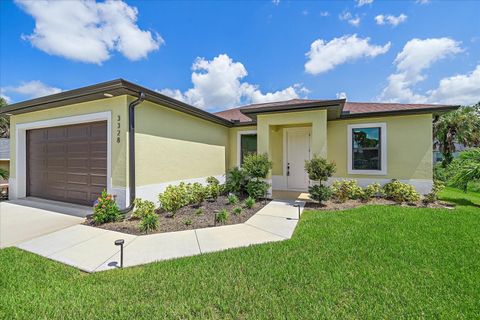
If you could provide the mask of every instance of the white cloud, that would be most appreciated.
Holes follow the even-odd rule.
[[[378,25],[382,25],[389,24],[393,26],[396,26],[406,21],[407,20],[407,16],[403,13],[398,16],[388,15],[383,15],[383,14],[375,16],[375,20]]]
[[[354,18],[353,16],[350,12],[346,11],[347,12],[343,12],[339,15],[339,19],[343,21],[347,21],[350,25],[357,27],[360,25],[361,20],[359,16],[357,14]]]
[[[280,1],[281,0],[272,0],[272,3],[275,5],[279,5]]]
[[[384,45],[373,45],[369,44],[370,38],[358,38],[356,34],[352,35],[346,35],[339,38],[335,38],[328,42],[322,39],[315,40],[311,45],[310,51],[307,54],[308,60],[305,65],[305,72],[316,75],[331,70],[338,65],[365,57],[370,57],[372,58],[378,55],[386,53],[389,50],[391,43],[389,42]]]
[[[33,81],[23,82],[18,86],[8,86],[0,88],[0,94],[9,102],[12,100],[7,96],[4,95],[13,93],[21,95],[29,99],[31,99],[58,93],[62,91],[61,88],[51,87],[37,80],[31,80]]]
[[[249,74],[242,63],[233,61],[227,54],[221,54],[211,60],[207,60],[203,58],[197,58],[192,67],[193,72],[191,78],[193,87],[184,92],[177,89],[165,89],[159,90],[159,92],[203,109],[227,108],[247,103],[258,103],[286,100],[297,98],[301,95],[305,95],[308,91],[305,88],[298,84],[293,85],[279,91],[263,93],[258,86],[240,81]]]
[[[117,51],[130,60],[138,60],[144,58],[152,51],[158,50],[164,40],[157,34],[152,35],[150,31],[142,31],[136,23],[138,11],[135,7],[131,7],[122,1],[115,1],[109,0],[105,2],[97,3],[93,1],[55,1],[51,0],[39,1],[16,0],[17,4],[35,19],[35,29],[31,35],[22,35],[23,39],[30,41],[33,46],[49,54],[60,56],[77,61],[100,64],[109,59],[112,52]]]
[[[416,3],[423,4],[428,4],[432,1],[430,0],[416,0]]]
[[[347,99],[347,95],[346,92],[339,92],[337,93],[336,94],[336,98],[339,99]]]
[[[321,17],[326,17],[330,15],[331,14],[327,11],[321,11],[320,14]]]
[[[459,42],[449,38],[434,38],[425,40],[417,39],[413,39],[407,42],[403,49],[397,56],[394,62],[397,71],[388,77],[388,83],[379,98],[391,102],[399,102],[422,103],[433,102],[444,103],[448,101],[468,100],[473,96],[478,95],[478,90],[474,90],[472,85],[475,85],[478,81],[478,76],[480,72],[477,69],[468,75],[459,75],[447,78],[441,80],[438,88],[427,92],[426,94],[416,93],[413,91],[412,87],[426,78],[423,71],[431,67],[431,65],[438,61],[457,54],[463,51]],[[452,89],[451,96],[447,99],[445,89]]]
[[[356,0],[357,4],[358,8],[359,7],[373,3],[374,0]]]

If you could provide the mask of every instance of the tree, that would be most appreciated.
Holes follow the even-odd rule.
[[[444,159],[442,165],[445,167],[453,161],[453,154],[456,150],[455,147],[455,143],[459,143],[464,145],[467,147],[475,147],[480,145],[480,102],[475,105],[462,107],[456,110],[442,115],[434,122],[433,127],[434,138],[436,139],[434,146],[438,145]]]
[[[465,151],[461,153],[457,159],[453,160],[451,166],[455,168],[455,172],[451,180],[451,184],[461,189],[466,192],[469,182],[480,181],[480,148],[473,148]]]
[[[9,136],[9,119],[7,115],[1,114],[0,117],[0,138],[8,138]],[[2,97],[0,97],[0,109],[6,106],[7,106],[7,101]]]
[[[310,180],[314,181],[318,184],[313,185],[308,188],[311,200],[319,201],[318,202],[320,205],[322,201],[328,200],[331,196],[331,190],[328,186],[322,185],[322,182],[328,180],[328,178],[332,176],[336,169],[335,163],[329,162],[325,159],[315,154],[312,159],[305,161],[305,169],[308,174]]]

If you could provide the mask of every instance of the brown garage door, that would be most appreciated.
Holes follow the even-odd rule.
[[[87,205],[92,205],[95,200],[106,187],[107,177],[107,121],[96,122],[74,125],[36,129],[27,131],[27,195],[61,201]]]

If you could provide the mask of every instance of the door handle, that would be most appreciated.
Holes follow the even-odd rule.
[[[287,163],[287,176],[291,175],[290,174],[290,163]]]

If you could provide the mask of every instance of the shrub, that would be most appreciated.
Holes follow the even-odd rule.
[[[159,200],[162,208],[168,212],[171,212],[174,216],[178,210],[189,203],[189,198],[187,193],[187,189],[186,185],[181,183],[179,186],[168,186],[163,193],[159,195]]]
[[[228,203],[231,204],[237,204],[239,201],[238,197],[234,194],[230,194],[228,197]]]
[[[202,215],[204,212],[203,208],[199,208],[195,210],[195,214],[198,215]]]
[[[327,181],[329,177],[331,177],[336,170],[335,165],[333,162],[328,163],[327,160],[315,154],[312,159],[305,161],[305,169],[307,172],[310,180],[322,182],[323,181]]]
[[[107,194],[106,190],[103,190],[94,207],[94,212],[92,218],[95,224],[100,224],[109,222],[118,221],[121,217],[119,209],[112,195]]]
[[[227,210],[225,209],[223,209],[219,211],[216,216],[216,222],[221,223],[223,223],[227,221],[229,217],[229,214]]]
[[[235,215],[239,215],[242,211],[242,208],[240,207],[235,207],[233,210],[233,214]]]
[[[457,167],[451,179],[451,183],[452,185],[461,189],[466,192],[468,188],[468,184],[471,182],[480,182],[480,148],[474,148],[461,152],[458,158],[453,161],[451,165],[453,165]]]
[[[362,195],[363,191],[361,187],[358,185],[357,180],[343,180],[339,181],[339,180],[333,182],[332,188],[332,194],[335,199],[341,202],[344,202],[349,199],[359,199]]]
[[[209,185],[219,185],[220,183],[220,181],[216,178],[212,176],[211,176],[207,178],[206,181],[208,184]]]
[[[155,204],[152,202],[147,200],[143,200],[139,198],[138,198],[134,200],[135,209],[132,215],[132,217],[140,219],[149,214],[155,212]]]
[[[246,172],[243,170],[237,167],[234,168],[227,172],[226,179],[225,187],[227,192],[236,193],[234,194],[240,195],[244,194],[246,190],[247,178]]]
[[[209,199],[215,200],[216,201],[221,191],[221,186],[217,184],[209,184],[209,185],[205,187],[206,193],[206,197]]]
[[[185,225],[188,226],[192,225],[192,220],[190,219],[186,219],[184,222]]]
[[[148,233],[148,232],[156,230],[158,227],[159,222],[158,217],[154,212],[150,212],[143,216],[139,224],[139,229],[140,231]]]
[[[311,198],[321,204],[323,202],[321,201],[326,201],[330,199],[332,194],[330,187],[323,185],[313,185],[308,188],[309,193]]]
[[[266,197],[266,194],[268,190],[269,186],[269,184],[263,181],[257,180],[250,180],[247,185],[247,194],[251,197],[257,200],[258,199]]]
[[[255,203],[255,199],[252,197],[247,197],[249,198],[245,199],[245,207],[249,209],[253,208],[253,207]]]
[[[379,183],[375,183],[369,185],[362,190],[359,196],[359,198],[363,201],[368,201],[373,198],[377,196],[381,196],[382,190],[382,188],[380,184]]]
[[[265,179],[268,175],[269,172],[272,167],[272,162],[268,159],[268,155],[264,154],[258,155],[259,154],[251,153],[253,154],[248,154],[244,156],[242,167],[246,173],[248,177],[252,178],[261,179]]]
[[[434,180],[433,186],[431,192],[425,195],[423,201],[426,204],[433,203],[437,201],[438,199],[438,194],[443,190],[445,186],[443,182],[441,181],[436,180],[435,182]]]
[[[420,196],[413,186],[405,183],[403,183],[397,180],[392,180],[392,181],[384,185],[383,190],[387,198],[399,203],[406,202],[415,202],[419,200]]]
[[[207,195],[207,190],[204,186],[197,182],[190,185],[188,192],[189,190],[189,195],[190,203],[197,206],[200,206],[202,202],[203,202]]]

